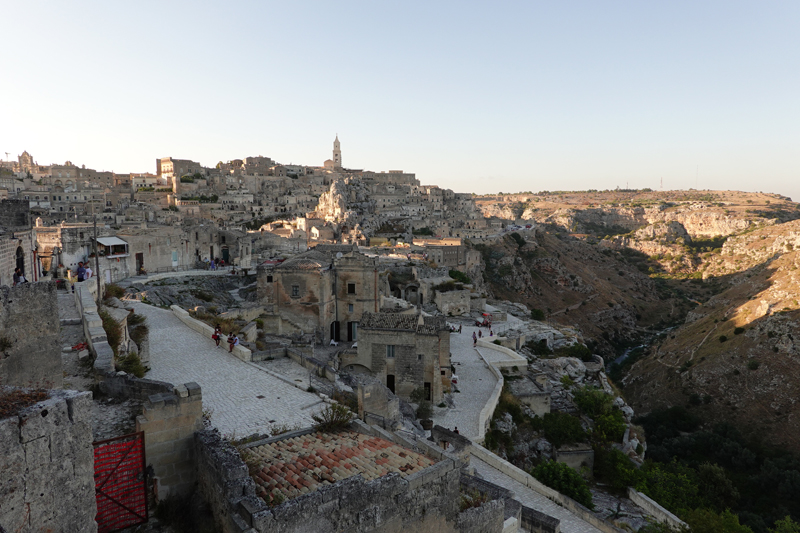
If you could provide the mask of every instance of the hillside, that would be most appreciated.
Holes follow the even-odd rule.
[[[800,354],[796,341],[800,336],[800,221],[771,226],[727,240],[719,253],[709,260],[702,276],[708,281],[717,281],[727,288],[698,306],[688,314],[684,325],[673,331],[648,355],[635,363],[623,381],[624,391],[639,413],[670,405],[691,405],[705,420],[734,422],[743,432],[800,452],[800,375],[797,371]]]

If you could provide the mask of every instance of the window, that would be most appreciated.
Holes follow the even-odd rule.
[[[347,293],[350,294],[356,294],[356,287],[355,283],[348,283],[347,289]]]
[[[418,357],[418,361],[422,361],[423,357],[423,355],[422,354],[418,354],[417,357]]]
[[[272,283],[273,281],[273,277],[272,275],[268,275],[267,277],[267,281],[268,283]]]
[[[299,297],[300,295],[300,287],[297,285],[292,285],[292,289],[291,296],[294,297]]]
[[[176,251],[172,251],[172,260],[173,262],[177,262],[178,260],[178,252]]]
[[[386,348],[386,354],[387,358],[394,358],[395,356],[395,345],[387,345]]]
[[[445,370],[441,370],[441,375],[444,376],[446,375],[446,371]]]
[[[352,313],[353,311],[354,313],[354,305],[352,304],[348,304],[348,312]]]

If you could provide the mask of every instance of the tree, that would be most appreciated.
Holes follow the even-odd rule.
[[[552,412],[545,414],[541,421],[541,426],[545,437],[554,447],[558,448],[565,444],[580,442],[586,440],[586,434],[582,427],[579,419],[563,412]]]
[[[698,466],[698,473],[700,493],[709,505],[718,511],[721,511],[730,506],[736,506],[739,499],[740,495],[733,483],[728,477],[724,469],[718,465],[707,462]]]
[[[692,533],[753,533],[752,529],[739,523],[739,517],[727,509],[720,514],[708,509],[701,508],[686,512],[682,517],[691,529]]]
[[[669,510],[676,513],[692,509],[698,505],[699,489],[694,477],[694,471],[676,461],[668,464],[659,464],[648,461],[640,471],[640,479],[635,488],[650,497]]]
[[[800,533],[800,524],[793,521],[790,516],[786,516],[783,520],[776,521],[774,528],[769,529],[769,533]]]
[[[540,464],[533,469],[531,473],[533,476],[544,484],[573,499],[590,509],[594,508],[592,496],[585,479],[577,472],[567,465],[563,463],[552,461],[547,461]]]

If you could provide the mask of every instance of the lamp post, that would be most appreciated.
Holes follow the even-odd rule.
[[[96,270],[97,288],[97,303],[99,307],[102,299],[101,280],[101,274],[99,264],[99,256],[97,248],[97,232],[96,213],[93,217],[94,241],[93,250],[94,250]]]

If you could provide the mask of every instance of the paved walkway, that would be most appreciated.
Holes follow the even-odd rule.
[[[528,487],[515,480],[474,456],[470,456],[470,464],[483,479],[512,491],[515,495],[515,499],[526,506],[561,520],[561,533],[602,533],[599,529],[581,519],[570,511]]]
[[[172,312],[137,302],[130,302],[136,313],[146,316],[149,333],[151,370],[147,373],[146,378],[178,384],[195,381],[202,387],[204,409],[212,410],[211,423],[225,435],[230,435],[240,438],[256,433],[267,433],[273,425],[309,427],[313,422],[311,415],[323,406],[317,395],[300,390],[263,371],[230,355],[222,348],[216,349],[212,340],[190,329],[177,319]]]
[[[452,409],[435,407],[432,419],[438,424],[449,429],[458,428],[461,434],[473,440],[483,440],[479,430],[479,416],[481,411],[488,402],[497,382],[496,377],[481,358],[477,351],[473,346],[472,334],[482,328],[464,326],[461,334],[452,332],[450,338],[451,362],[455,368],[458,379],[457,389],[461,392],[452,394],[455,405]],[[487,333],[486,327],[482,332]]]

